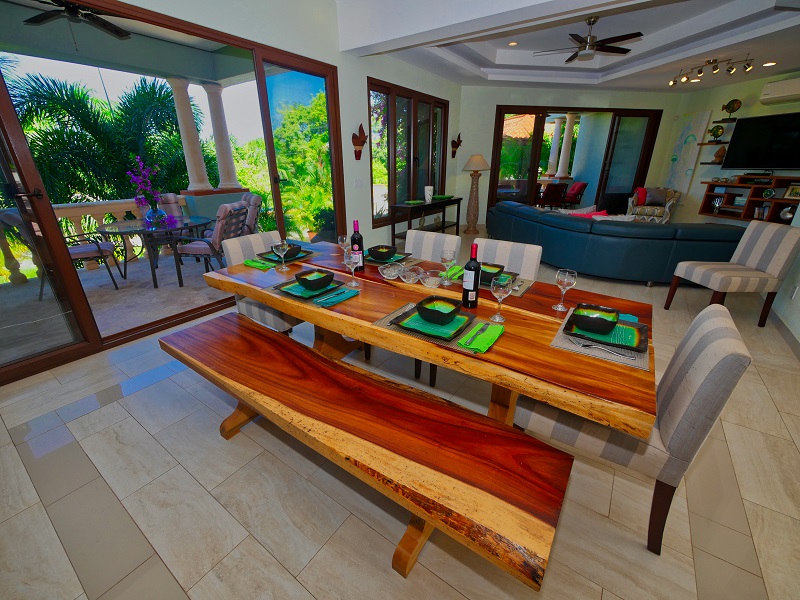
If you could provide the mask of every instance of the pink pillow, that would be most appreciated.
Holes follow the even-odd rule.
[[[602,210],[604,211],[600,211],[588,213],[576,213],[572,215],[575,216],[588,218],[591,218],[595,216],[608,216],[608,214],[606,210]]]
[[[645,205],[647,196],[647,189],[643,187],[639,187],[634,190],[634,192],[637,196],[637,201],[636,205],[641,206]]]

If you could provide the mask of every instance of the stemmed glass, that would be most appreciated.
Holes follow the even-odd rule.
[[[343,253],[350,247],[350,243],[349,238],[347,235],[339,235],[337,239],[337,242],[340,248],[342,249]]]
[[[344,252],[344,258],[343,262],[351,271],[352,280],[345,285],[354,288],[360,287],[359,283],[356,279],[354,273],[355,268],[359,265],[360,260],[358,255],[348,248]]]
[[[557,305],[553,305],[552,308],[557,311],[566,311],[569,309],[564,304],[564,297],[567,290],[575,286],[577,281],[577,275],[574,270],[564,269],[559,269],[556,275],[556,283],[561,290],[561,297],[560,301]]]
[[[492,279],[491,284],[491,291],[492,293],[498,301],[498,312],[489,318],[492,322],[501,323],[505,321],[505,317],[501,316],[502,300],[511,293],[511,288],[512,278],[506,275],[501,275]]]
[[[281,239],[279,243],[273,245],[272,249],[275,254],[281,257],[282,262],[280,267],[277,268],[276,271],[284,272],[289,270],[285,263],[284,257],[289,248],[289,244],[285,239]]]
[[[440,261],[445,268],[445,271],[441,278],[442,279],[441,286],[446,287],[452,285],[452,281],[447,273],[451,267],[455,265],[455,252],[452,250],[442,250],[440,257]]]

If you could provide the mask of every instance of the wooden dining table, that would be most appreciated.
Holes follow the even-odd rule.
[[[376,321],[409,303],[415,303],[432,294],[461,298],[461,285],[431,289],[422,285],[382,279],[376,265],[366,264],[364,271],[356,274],[360,284],[358,295],[333,306],[325,308],[274,289],[276,285],[294,279],[296,273],[309,268],[324,268],[337,272],[337,279],[348,281],[351,276],[342,263],[342,249],[325,242],[307,245],[316,252],[301,261],[288,263],[288,272],[264,271],[239,264],[205,274],[207,284],[220,290],[243,295],[315,326],[314,347],[332,358],[341,358],[363,344],[369,344],[457,371],[491,384],[489,416],[512,425],[517,397],[523,394],[561,409],[643,439],[648,437],[655,421],[656,405],[654,355],[652,343],[652,305],[574,289],[567,292],[566,305],[571,306],[584,302],[609,306],[636,317],[649,328],[648,370],[550,346],[567,314],[551,309],[561,296],[555,285],[537,282],[521,297],[510,296],[504,300],[504,334],[483,354],[455,350],[429,340],[377,325]],[[481,290],[477,309],[471,310],[480,319],[487,320],[497,309],[496,301],[487,290]],[[422,268],[442,268],[438,263],[421,263]]]

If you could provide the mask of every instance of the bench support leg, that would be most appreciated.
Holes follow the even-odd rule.
[[[220,426],[220,434],[225,440],[230,439],[240,431],[240,428],[258,416],[258,413],[239,401],[237,408],[225,419],[224,419]]]
[[[392,568],[405,578],[408,576],[416,561],[421,550],[435,528],[428,522],[416,516],[412,516],[407,529],[396,549],[392,559]]]
[[[350,341],[344,338],[340,335],[315,324],[315,337],[313,347],[314,349],[331,358],[340,359],[347,355],[351,352],[363,346],[363,343],[355,340]]]
[[[513,425],[514,414],[519,393],[493,384],[492,388],[490,404],[488,414],[489,417],[499,421],[508,425]]]

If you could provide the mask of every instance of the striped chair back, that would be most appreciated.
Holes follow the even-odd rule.
[[[170,215],[177,217],[183,216],[183,214],[178,195],[174,193],[165,193],[161,195],[161,201],[160,208]]]
[[[538,274],[542,252],[541,246],[529,244],[481,238],[476,238],[475,241],[478,245],[478,261],[503,265],[506,271],[518,273],[521,278],[535,280]]]
[[[248,206],[248,210],[246,222],[246,233],[256,233],[258,226],[258,215],[261,209],[262,203],[262,199],[260,195],[247,192],[243,194],[242,199]]]
[[[727,309],[723,305],[713,304],[704,309],[694,320],[674,353],[657,389],[657,423],[662,441],[670,456],[669,460],[690,463],[704,441],[740,378],[751,362],[751,357]]]
[[[226,258],[226,262],[229,266],[232,265],[242,264],[245,260],[254,258],[259,254],[271,250],[272,246],[280,241],[281,237],[278,231],[269,231],[222,240],[223,252]]]
[[[759,221],[754,220],[750,222],[733,255],[730,262],[741,265],[767,273],[781,281],[785,279],[800,249],[800,228],[782,224]]]
[[[217,213],[215,226],[210,241],[215,250],[220,250],[222,240],[240,236],[244,233],[248,207],[246,203],[242,201],[220,205]]]
[[[410,253],[413,258],[435,262],[439,262],[442,250],[453,250],[458,261],[459,253],[462,239],[458,236],[434,232],[427,232],[413,229],[408,231],[405,244],[405,252]]]

